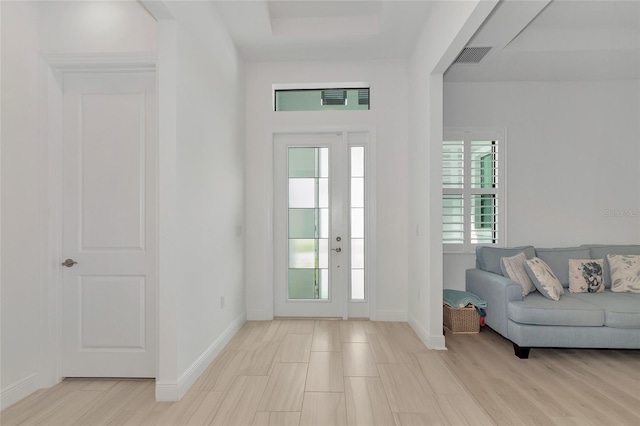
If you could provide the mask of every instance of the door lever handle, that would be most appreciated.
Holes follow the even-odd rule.
[[[340,253],[342,251],[340,247],[336,248],[330,250],[336,251],[336,253]]]
[[[69,268],[78,263],[72,259],[67,259],[62,263],[62,266],[70,267]]]

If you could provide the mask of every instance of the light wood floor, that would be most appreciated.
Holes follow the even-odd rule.
[[[477,335],[446,335],[449,351],[428,351],[406,323],[355,321],[276,320],[265,322],[247,322],[181,401],[175,403],[155,402],[153,380],[67,380],[51,389],[39,391],[0,413],[1,425],[279,425],[528,425],[640,425],[640,351],[533,349],[529,360],[520,360],[513,355],[510,343],[487,328]]]

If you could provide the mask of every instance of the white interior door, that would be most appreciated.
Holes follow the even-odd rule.
[[[275,169],[274,212],[274,229],[275,293],[274,312],[276,316],[347,317],[351,316],[368,317],[368,304],[366,278],[366,245],[365,174],[366,144],[350,143],[359,139],[347,133],[328,133],[324,134],[278,134],[274,136]]]
[[[156,377],[156,365],[156,125],[155,74],[146,72],[115,73],[66,73],[63,85],[63,141],[64,145],[63,220],[63,256],[69,261],[63,266],[62,371],[63,377]]]

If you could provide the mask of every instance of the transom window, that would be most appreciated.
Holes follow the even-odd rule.
[[[443,192],[442,199],[443,233],[444,252],[472,252],[476,245],[505,245],[505,216],[504,131],[491,131],[451,130],[446,132],[442,147],[442,170]]]
[[[308,89],[274,89],[274,111],[325,111],[364,110],[369,110],[370,88],[310,88]]]

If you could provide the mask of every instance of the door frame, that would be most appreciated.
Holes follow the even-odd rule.
[[[367,239],[365,255],[365,274],[368,286],[367,299],[370,320],[376,320],[378,316],[377,309],[377,279],[376,260],[377,246],[376,189],[376,127],[350,126],[305,126],[303,127],[291,127],[272,129],[270,135],[272,157],[271,162],[271,184],[266,186],[267,191],[268,213],[271,217],[267,218],[269,225],[267,236],[267,256],[266,263],[271,278],[269,288],[265,288],[265,296],[271,299],[271,319],[275,314],[275,308],[277,295],[275,290],[276,280],[275,255],[276,245],[278,241],[275,235],[276,208],[275,203],[276,179],[276,152],[275,139],[277,135],[290,134],[312,135],[316,134],[341,134],[343,141],[348,144],[348,133],[368,133],[369,137],[366,146],[365,168],[367,172],[367,184],[365,202],[367,213],[365,224],[365,234]],[[342,319],[349,319],[349,311],[348,286],[341,291],[343,296]]]
[[[39,59],[39,69],[40,79],[39,96],[42,100],[40,108],[41,141],[47,169],[41,172],[41,177],[46,184],[41,195],[48,210],[44,225],[46,229],[43,246],[48,260],[43,275],[45,301],[42,307],[43,317],[41,333],[42,351],[41,357],[42,375],[39,379],[39,388],[50,387],[62,381],[62,300],[63,271],[58,261],[63,258],[63,158],[62,154],[63,134],[63,75],[68,72],[156,72],[156,94],[157,92],[157,54],[144,53],[102,54],[63,54],[41,55]],[[159,296],[158,279],[154,282],[156,313],[155,323],[156,343],[156,355],[155,376],[158,376],[159,355],[158,344],[159,337],[158,304]],[[158,192],[158,172],[156,172],[156,199]],[[158,223],[156,223],[156,239],[158,236]],[[156,261],[155,270],[158,277],[158,265]],[[156,259],[158,248],[156,243]],[[156,216],[158,208],[156,204]]]

